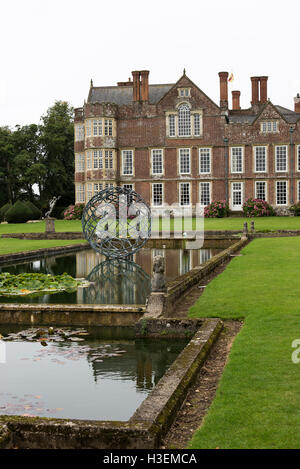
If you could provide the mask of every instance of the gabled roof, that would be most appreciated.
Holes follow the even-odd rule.
[[[128,105],[132,103],[133,99],[133,86],[109,86],[105,87],[91,87],[88,98],[88,103],[114,103],[118,105]],[[158,103],[163,96],[173,87],[173,84],[158,84],[156,85],[149,85],[149,100],[150,104],[154,104]]]
[[[214,106],[219,109],[219,106],[208,96],[186,75],[184,70],[184,72],[183,74],[175,84],[171,85],[169,90],[167,90],[165,94],[166,94],[170,91],[178,86],[183,78],[188,80],[189,83],[193,86]],[[160,100],[161,102],[165,95],[164,95],[163,95]],[[184,86],[186,86],[185,84]]]

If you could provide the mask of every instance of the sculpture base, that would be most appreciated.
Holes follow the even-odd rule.
[[[45,221],[45,232],[48,233],[54,233],[55,231],[55,218],[46,218]]]

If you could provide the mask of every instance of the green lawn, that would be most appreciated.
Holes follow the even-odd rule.
[[[255,239],[241,251],[244,256],[234,258],[223,273],[212,281],[190,311],[192,317],[244,318],[244,326],[235,340],[215,397],[202,426],[194,435],[190,448],[300,448],[300,364],[294,364],[291,359],[292,349],[291,344],[294,339],[300,338],[300,238]]]
[[[242,230],[244,221],[248,222],[249,228],[251,220],[254,220],[256,230],[269,230],[273,231],[285,229],[300,230],[300,217],[260,217],[253,219],[237,217],[227,217],[229,218],[215,219],[205,219],[204,224],[204,230]],[[41,232],[45,231],[45,223],[43,220],[42,222],[26,224],[0,224],[0,234],[15,233]],[[55,220],[55,228],[57,232],[82,231],[81,220]],[[171,224],[171,229],[178,230],[182,229],[182,225],[181,220],[177,219]],[[187,219],[187,222],[184,227],[185,230],[192,230],[192,223],[191,219]],[[152,228],[154,231],[158,230],[159,225],[158,220],[154,220]],[[168,229],[167,219],[163,219],[162,225],[162,229]]]
[[[22,240],[10,238],[4,238],[0,240],[0,255],[11,253],[27,251],[54,247],[59,246],[64,246],[68,245],[79,244],[83,242],[83,240],[26,240]]]

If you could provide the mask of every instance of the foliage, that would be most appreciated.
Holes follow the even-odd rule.
[[[32,214],[32,210],[27,206],[25,202],[19,200],[6,212],[5,216],[8,222],[11,223],[23,223],[31,219]]]
[[[65,273],[61,275],[53,276],[49,274],[37,273],[24,273],[16,275],[5,272],[0,274],[0,296],[15,296],[32,295],[36,296],[46,293],[54,293],[61,291],[73,292],[77,290],[77,287],[82,281],[74,279],[69,275]]]
[[[261,199],[257,199],[249,198],[244,202],[243,207],[243,212],[245,216],[249,217],[253,217],[274,216],[274,213],[275,214],[273,209],[272,206],[265,201]]]
[[[58,101],[42,116],[40,125],[33,124],[24,126],[16,126],[13,130],[7,127],[0,127],[0,183],[1,187],[0,198],[0,206],[9,201],[13,203],[22,197],[34,202],[36,197],[34,187],[38,187],[41,200],[46,204],[55,195],[61,195],[62,206],[66,206],[74,201],[74,184],[73,177],[74,173],[73,132],[73,110],[69,103]]]
[[[295,216],[300,216],[300,202],[299,202],[295,204],[290,207],[289,209],[293,214]]]
[[[41,218],[41,211],[30,201],[26,201],[25,203],[29,209],[30,209],[32,214],[31,217],[32,220],[37,220]]]
[[[78,204],[74,205],[71,205],[65,210],[64,215],[64,219],[67,220],[81,220],[84,207],[85,207],[85,204]]]
[[[212,203],[205,207],[204,212],[204,217],[207,218],[219,218],[228,217],[229,215],[229,207],[225,200],[221,201],[216,201],[210,202]]]
[[[1,207],[0,212],[0,219],[1,221],[6,219],[5,217],[6,213],[12,206],[12,204],[8,202],[9,203],[7,203]]]
[[[42,122],[39,128],[40,134],[40,139],[43,155],[43,159],[46,169],[45,181],[41,189],[41,198],[48,201],[54,196],[61,195],[60,204],[67,205],[74,201],[74,139],[73,116],[73,109],[67,102],[57,101],[53,106],[48,109],[46,114],[41,118]]]

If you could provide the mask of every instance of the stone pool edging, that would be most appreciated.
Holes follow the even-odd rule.
[[[7,416],[0,415],[0,448],[7,449],[14,448],[25,449],[78,449],[82,448],[89,449],[157,449],[172,422],[176,418],[176,413],[184,400],[188,389],[193,382],[200,368],[223,327],[222,321],[216,318],[200,320],[201,326],[155,387],[127,422],[111,421],[92,421],[69,419],[52,419],[37,417]],[[165,321],[160,321],[160,327],[166,327]],[[192,323],[196,324],[195,320],[191,320]]]
[[[52,304],[20,304],[16,303],[8,304],[0,304],[0,324],[16,324],[32,326],[91,326],[132,326],[142,317],[146,310],[145,305],[74,305]]]
[[[176,303],[183,294],[202,279],[211,273],[215,269],[229,260],[233,254],[243,248],[249,241],[248,239],[240,240],[202,264],[195,267],[185,274],[168,283],[167,293],[158,293],[154,292],[150,293],[146,307],[146,313],[143,317],[153,317],[168,316],[168,314],[172,314],[172,311]]]

